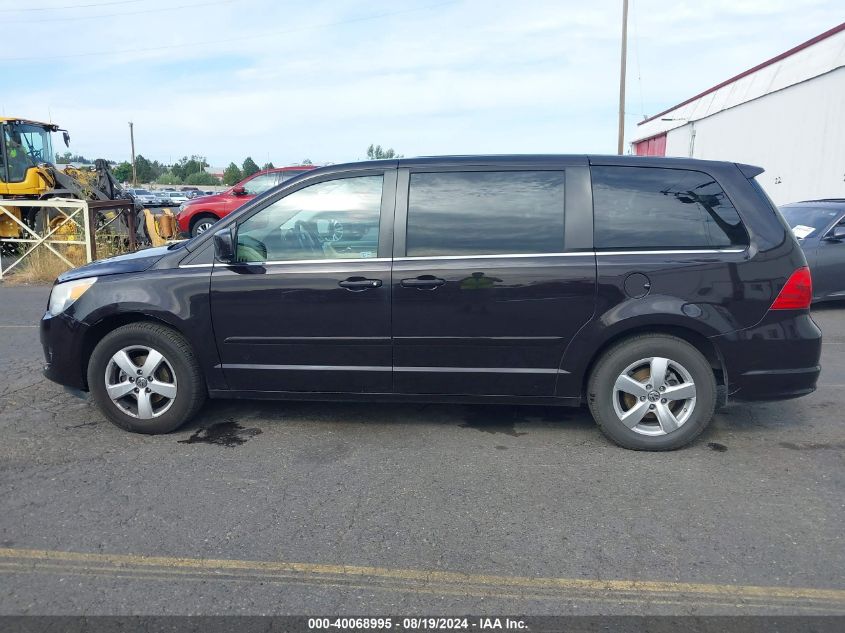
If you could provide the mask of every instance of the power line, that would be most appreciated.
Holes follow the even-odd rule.
[[[151,9],[117,13],[101,14],[81,16],[50,18],[31,20],[16,20],[5,22],[7,24],[26,24],[50,22],[60,22],[84,20],[114,17],[119,17],[173,11],[189,8],[193,8],[231,3],[236,0],[215,0],[217,1],[204,2]]]
[[[113,5],[118,5],[142,2],[145,0],[112,0],[114,1],[100,3],[58,6],[52,7],[26,8],[22,9],[0,9],[1,13],[22,12],[55,11],[69,9],[84,8],[99,7]]]
[[[311,30],[317,30],[352,23],[374,20],[412,12],[421,11],[454,4],[458,0],[446,0],[446,1],[414,8],[404,9],[337,21],[257,34],[251,34],[243,36],[186,43],[145,48],[109,50],[109,57],[119,54],[152,52],[207,45],[211,45],[270,37]],[[41,61],[98,56],[103,56],[103,50],[93,52],[79,53],[71,53],[63,55],[47,56],[9,57],[0,58],[0,62]]]

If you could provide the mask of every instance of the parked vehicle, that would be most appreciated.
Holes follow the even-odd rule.
[[[169,192],[165,190],[156,190],[152,192],[156,199],[156,206],[166,206],[171,204],[170,198],[168,194]]]
[[[210,228],[217,220],[224,217],[258,195],[281,183],[314,169],[312,165],[279,168],[261,171],[241,181],[232,187],[220,193],[208,195],[196,201],[190,201],[181,206],[177,219],[180,231],[186,236],[196,236]]]
[[[611,440],[631,449],[668,450],[688,444],[707,427],[715,408],[729,400],[791,399],[814,391],[820,370],[821,333],[809,314],[811,282],[806,260],[794,236],[754,179],[762,170],[754,166],[686,159],[566,156],[428,158],[375,161],[321,168],[265,192],[206,232],[189,241],[90,264],[59,276],[40,326],[48,378],[75,389],[89,390],[102,413],[121,428],[142,433],[164,433],[179,427],[199,409],[206,397],[513,403],[588,406],[598,425]]]
[[[165,204],[170,205],[180,205],[188,201],[189,198],[184,192],[173,190],[159,192],[165,200]]]
[[[159,197],[152,192],[146,189],[127,189],[128,192],[133,195],[136,201],[146,206],[157,206],[160,201]]]
[[[817,302],[841,299],[845,299],[845,199],[827,199],[800,202],[782,206],[780,210],[796,236],[804,252],[813,276],[813,300]]]

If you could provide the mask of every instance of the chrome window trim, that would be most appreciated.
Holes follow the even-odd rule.
[[[291,264],[299,265],[308,264],[347,263],[378,262],[390,262],[392,258],[340,258],[318,259],[292,260],[282,260],[260,261],[240,262],[229,264],[218,262],[215,265],[224,266],[250,265],[255,266],[268,265]],[[178,268],[205,267],[213,267],[215,263],[206,263],[202,264],[182,264]]]
[[[739,249],[686,249],[664,250],[637,250],[615,251],[595,251],[596,256],[617,255],[627,255],[631,254],[644,255],[664,255],[687,254],[709,254],[732,253],[741,253],[745,252],[745,248]]]
[[[446,255],[436,256],[396,257],[393,261],[416,261],[439,260],[487,259],[500,258],[530,258],[553,257],[595,256],[595,251],[580,251],[578,252],[550,253],[517,253],[495,254],[471,255]]]
[[[395,261],[403,262],[418,261],[481,259],[564,257],[638,255],[731,254],[744,253],[747,249],[707,249],[645,250],[609,251],[587,251],[556,253],[510,253],[504,254],[424,256],[412,257],[380,258],[341,258],[290,260],[280,260],[245,262],[239,262],[235,264],[218,264],[222,266],[237,265],[280,265],[289,264],[294,265],[340,263],[386,262]],[[212,267],[216,264],[182,264],[178,268],[191,268]]]
[[[251,262],[237,262],[249,265],[267,265],[290,264],[313,264],[336,263],[350,263],[373,262],[389,262],[392,258],[384,258],[374,257],[372,258],[336,258],[316,259],[294,260],[275,260]]]

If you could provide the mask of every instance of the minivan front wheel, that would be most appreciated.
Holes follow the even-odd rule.
[[[610,348],[599,360],[592,371],[588,384],[588,404],[598,426],[611,440],[624,447],[637,450],[672,450],[688,444],[703,431],[712,419],[716,400],[716,386],[714,374],[707,359],[694,347],[682,339],[666,335],[641,335],[623,341]]]
[[[180,334],[165,326],[152,323],[134,323],[116,329],[103,338],[91,354],[87,373],[89,388],[100,411],[113,423],[126,430],[147,434],[166,433],[176,429],[196,413],[205,400],[206,392],[198,364],[189,344]]]

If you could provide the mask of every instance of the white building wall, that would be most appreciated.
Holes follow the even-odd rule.
[[[758,181],[777,204],[816,198],[845,198],[845,66],[829,73],[674,129],[668,132],[666,156],[689,156],[690,134],[695,130],[692,157],[754,164],[765,168],[766,172],[758,177]]]

